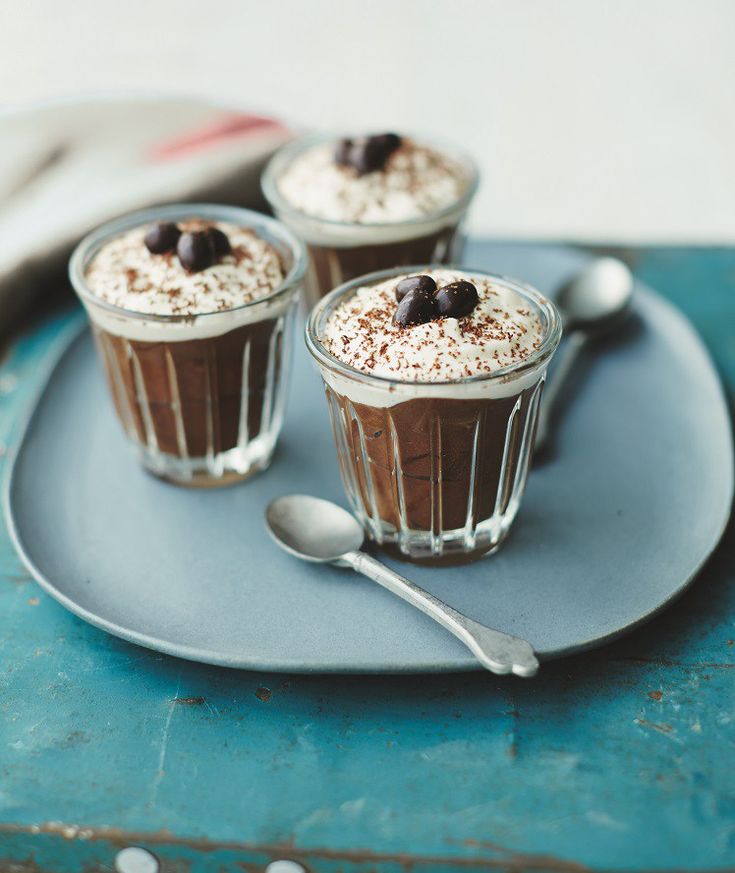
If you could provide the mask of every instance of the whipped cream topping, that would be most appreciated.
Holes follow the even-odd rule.
[[[100,299],[129,311],[154,315],[184,316],[226,311],[253,302],[270,294],[283,283],[284,269],[276,249],[250,229],[223,222],[213,223],[191,219],[177,222],[182,231],[199,230],[214,226],[223,231],[230,241],[232,252],[201,272],[187,273],[174,252],[162,255],[150,253],[143,242],[148,225],[133,229],[111,240],[99,250],[88,267],[85,276],[88,289]]]
[[[334,159],[336,142],[315,145],[298,154],[282,173],[276,182],[282,196],[292,207],[312,217],[347,223],[393,223],[425,217],[450,206],[462,197],[470,183],[466,169],[457,162],[438,151],[404,138],[401,147],[391,154],[383,169],[360,176],[353,167],[339,166]]]
[[[424,324],[402,327],[393,321],[397,305],[395,295],[395,286],[410,274],[396,276],[375,285],[362,287],[335,309],[327,322],[324,336],[320,338],[325,348],[336,358],[351,367],[368,374],[405,382],[448,382],[493,373],[502,368],[522,361],[541,345],[543,334],[542,324],[531,303],[510,285],[488,277],[451,269],[436,269],[423,272],[435,280],[438,287],[460,280],[470,281],[477,288],[479,301],[470,315],[460,318],[436,318]]]

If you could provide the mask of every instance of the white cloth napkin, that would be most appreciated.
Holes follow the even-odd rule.
[[[0,332],[4,331],[16,315],[39,302],[42,293],[63,280],[67,258],[79,239],[102,222],[131,210],[176,201],[214,201],[260,208],[263,204],[259,186],[260,172],[269,155],[289,137],[286,127],[273,119],[230,111],[194,98],[113,98],[64,101],[0,114]]]

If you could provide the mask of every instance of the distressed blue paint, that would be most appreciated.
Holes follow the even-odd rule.
[[[735,865],[735,593],[732,561],[733,527],[694,588],[655,622],[614,645],[584,656],[546,665],[539,679],[527,682],[481,675],[397,678],[332,678],[261,675],[205,667],[157,655],[110,638],[69,615],[31,582],[14,556],[4,532],[0,536],[0,822],[26,826],[52,820],[148,833],[167,829],[155,851],[191,869],[233,869],[236,861],[260,865],[270,852],[258,847],[291,844],[296,851],[333,850],[475,859],[522,868],[549,869],[531,856],[543,855],[609,869],[707,869]],[[683,307],[711,347],[732,398],[735,385],[735,251],[658,249],[635,253],[637,274]],[[54,337],[66,321],[58,317],[20,340],[0,372],[0,385],[12,390],[0,398],[0,440],[7,441]],[[109,862],[116,843],[0,831],[0,857],[36,857],[42,867],[68,871]],[[211,852],[172,844],[184,836],[240,846]],[[317,854],[309,859],[316,870],[359,869],[348,856],[337,863]],[[398,862],[368,860],[360,869],[398,869]],[[436,861],[419,869],[441,869],[447,863]]]

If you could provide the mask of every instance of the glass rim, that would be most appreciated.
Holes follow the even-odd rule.
[[[562,323],[560,314],[553,302],[528,283],[486,270],[439,264],[405,266],[372,272],[343,283],[321,299],[309,314],[305,328],[305,341],[309,351],[318,364],[349,378],[364,382],[390,390],[398,387],[419,386],[423,389],[442,388],[495,381],[503,381],[539,367],[552,356],[560,341],[562,333]],[[323,323],[348,294],[363,286],[370,285],[401,275],[414,275],[431,270],[444,270],[450,269],[487,278],[511,288],[533,304],[546,318],[545,336],[537,349],[520,361],[509,364],[494,371],[464,378],[438,381],[418,380],[402,380],[365,372],[345,363],[328,351],[319,337],[319,330]]]
[[[296,156],[312,146],[335,141],[341,135],[320,133],[302,136],[280,147],[269,160],[261,176],[261,190],[272,208],[278,212],[296,219],[314,222],[329,228],[346,228],[370,230],[393,228],[398,230],[430,224],[467,209],[479,186],[479,168],[472,156],[448,143],[431,138],[407,136],[418,143],[434,149],[461,164],[467,173],[467,185],[461,196],[448,205],[422,216],[396,221],[374,222],[356,222],[322,218],[299,209],[287,201],[280,192],[277,182],[281,172]]]
[[[185,322],[238,312],[277,299],[291,290],[303,279],[307,268],[308,258],[304,244],[284,223],[256,211],[241,207],[212,203],[186,202],[137,210],[105,222],[89,233],[77,244],[69,260],[68,271],[69,280],[80,299],[111,313],[133,319],[164,323]],[[187,218],[202,218],[214,221],[226,221],[258,232],[261,228],[273,239],[285,245],[292,254],[293,262],[282,282],[269,294],[228,309],[186,314],[173,314],[151,313],[128,309],[106,301],[94,294],[86,283],[86,269],[105,243],[127,231],[157,220],[183,220]]]

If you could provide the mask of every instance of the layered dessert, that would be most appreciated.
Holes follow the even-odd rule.
[[[278,217],[290,225],[307,243],[312,268],[307,290],[312,303],[341,283],[365,273],[394,266],[428,262],[447,263],[458,257],[458,230],[477,185],[477,172],[471,161],[449,150],[392,133],[339,139],[309,139],[286,146],[272,160],[264,175],[263,188]]]
[[[353,507],[372,539],[408,558],[421,561],[466,560],[496,549],[505,537],[518,510],[527,475],[542,384],[548,362],[560,338],[560,322],[552,305],[529,287],[487,274],[434,267],[406,274],[395,270],[349,284],[334,292],[313,313],[308,330],[308,344],[321,369],[332,419],[343,480]]]
[[[196,485],[219,484],[246,476],[268,465],[281,426],[294,306],[305,263],[300,245],[277,223],[243,210],[202,206],[162,210],[131,217],[109,227],[83,242],[72,260],[71,277],[87,309],[116,410],[129,439],[137,446],[144,465],[155,473],[181,483]]]

